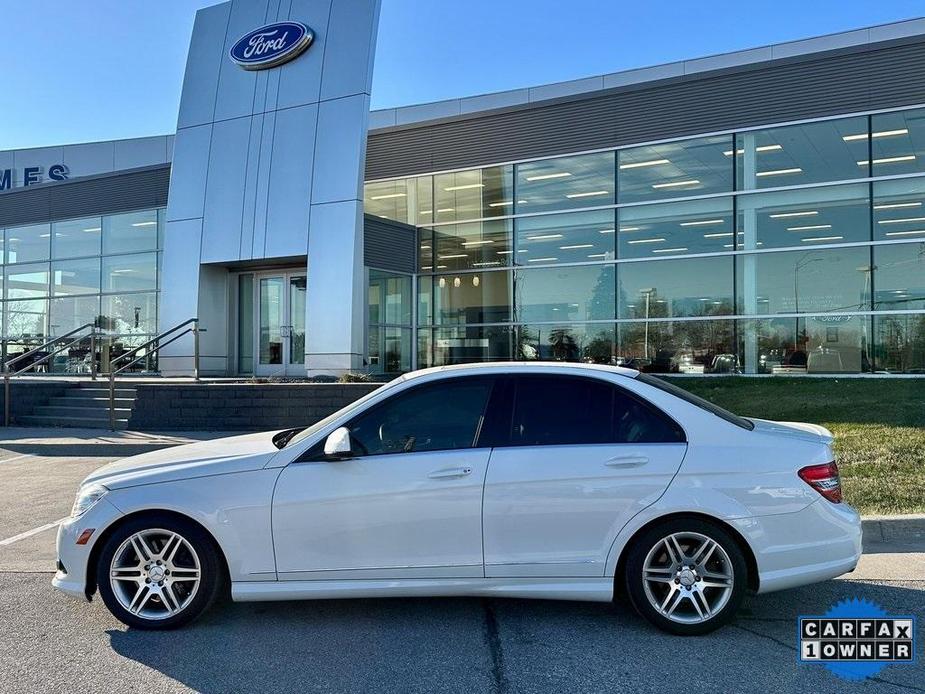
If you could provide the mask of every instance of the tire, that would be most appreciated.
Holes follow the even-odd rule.
[[[660,629],[679,635],[699,635],[708,633],[729,622],[734,616],[744,597],[748,582],[747,565],[741,549],[730,533],[717,524],[702,519],[681,517],[659,523],[643,532],[630,547],[625,567],[626,593],[637,612]]]
[[[112,614],[129,627],[145,630],[165,630],[180,627],[194,620],[212,605],[224,586],[224,566],[214,539],[198,524],[167,514],[151,514],[129,520],[118,528],[106,541],[99,555],[96,576],[101,598]]]

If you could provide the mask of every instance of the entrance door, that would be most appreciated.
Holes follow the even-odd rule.
[[[255,285],[257,313],[255,342],[256,342],[254,375],[269,376],[304,376],[305,342],[306,274],[277,273],[257,276]]]

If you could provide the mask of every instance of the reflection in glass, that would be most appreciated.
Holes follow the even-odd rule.
[[[294,276],[289,278],[289,359],[289,364],[305,364],[305,357],[306,325],[305,327],[307,278],[303,276]]]
[[[513,167],[509,165],[434,175],[434,222],[448,222],[506,215],[512,214],[514,209],[513,190]]]
[[[433,229],[433,240],[436,250],[437,271],[448,270],[475,269],[505,266],[510,264],[512,223],[510,219],[501,220],[473,222],[438,226]],[[431,271],[432,267],[428,264],[421,267],[421,271]]]
[[[51,264],[51,275],[52,293],[56,296],[99,293],[100,289],[100,261],[98,257],[73,260],[56,261]]]
[[[50,316],[49,333],[54,336],[65,334],[89,323],[94,323],[100,315],[100,297],[94,294],[93,296],[61,297],[50,299]]]
[[[659,257],[695,253],[720,252],[733,249],[732,197],[710,199],[620,208],[618,214],[619,258]]]
[[[239,276],[238,289],[238,315],[237,335],[238,374],[253,373],[254,359],[254,341],[253,337],[254,315],[254,274],[243,274]]]
[[[732,187],[733,167],[731,155],[732,139],[730,135],[724,135],[625,149],[618,151],[618,195],[620,203],[634,202],[731,191]]]
[[[422,278],[419,282],[419,321],[423,324],[431,319],[437,325],[504,322],[511,319],[510,295],[511,291],[511,272],[485,272]]]
[[[798,246],[810,247],[815,244],[861,242],[870,240],[870,223],[868,185],[862,184],[782,191],[740,196],[737,202],[737,226],[739,247],[746,249]]]
[[[5,237],[6,263],[30,262],[48,260],[50,256],[50,246],[51,230],[49,224],[38,224],[5,229]]]
[[[614,266],[609,264],[529,269],[520,269],[515,272],[516,297],[515,302],[517,320],[522,322],[555,321],[608,320],[614,318]]]
[[[512,357],[513,328],[508,326],[466,326],[418,331],[419,347],[418,357],[419,367],[440,366],[453,364],[492,361],[509,361]]]
[[[594,211],[518,218],[516,222],[516,245],[515,264],[527,266],[533,262],[546,264],[610,260],[614,259],[614,245],[615,227],[613,210],[592,210]]]
[[[566,361],[605,364],[616,364],[616,332],[613,324],[557,324],[553,325],[524,325],[519,327],[514,358],[520,360]]]
[[[727,315],[733,313],[733,260],[729,257],[710,257],[620,264],[618,271],[619,318],[664,318]]]
[[[132,336],[145,336],[157,333],[157,293],[145,293],[110,295],[101,297],[101,317],[100,328],[115,335]],[[138,339],[138,345],[145,340]]]
[[[104,254],[115,253],[129,253],[156,249],[158,242],[158,221],[156,209],[124,214],[107,216],[103,218],[103,250]]]
[[[48,296],[49,291],[48,284],[49,280],[48,263],[8,266],[5,271],[5,298],[12,299],[43,297]]]
[[[366,183],[364,187],[364,213],[404,223],[418,225],[434,222],[432,198],[432,176],[423,176],[415,178]]]
[[[614,203],[614,152],[599,153],[531,162],[517,165],[517,189],[516,211],[522,213],[548,211],[607,205]]]
[[[741,255],[736,258],[736,271],[738,303],[737,312],[743,314],[805,313],[868,310],[870,305],[871,276],[869,250],[865,247]]]
[[[918,374],[925,374],[925,315],[906,315],[878,316],[873,319],[874,351],[874,369],[879,372]]]
[[[156,279],[157,253],[147,253],[143,254],[102,257],[102,288],[103,292],[118,291],[128,291],[151,290],[156,289]]]
[[[369,274],[368,303],[368,323],[377,324],[410,325],[412,321],[411,278],[407,276],[370,269]]]
[[[63,258],[100,255],[102,230],[102,222],[100,216],[56,222],[52,224],[52,258]]]
[[[896,310],[925,309],[925,242],[881,245],[874,247],[874,310]]]
[[[739,321],[739,352],[747,373],[786,374],[799,374],[858,373],[869,370],[867,339],[868,319],[864,317],[823,315],[817,316]]]
[[[702,321],[643,321],[617,324],[618,348],[617,364],[651,373],[736,373],[740,368],[735,354],[733,322],[725,320],[706,320]]]
[[[24,300],[8,301],[4,303],[5,320],[4,324],[6,336],[12,338],[41,338],[47,335],[46,327],[48,314],[48,303],[46,299],[28,299]],[[37,346],[41,342],[37,342],[31,346]]]
[[[737,189],[769,188],[868,177],[867,117],[855,117],[844,119],[818,122],[740,133],[736,137],[736,153]]]
[[[371,373],[382,374],[397,374],[411,370],[411,329],[378,325],[370,325],[368,329],[368,361]]]
[[[875,182],[873,186],[874,194],[873,212],[875,240],[890,240],[899,241],[904,240],[925,239],[925,178],[915,178]]]
[[[259,285],[259,305],[260,311],[259,334],[259,364],[264,365],[283,365],[283,349],[282,326],[284,322],[283,310],[284,300],[284,278],[280,277],[260,278]]]
[[[880,176],[911,173],[925,171],[925,109],[878,114],[872,116],[872,137],[871,144],[873,155],[872,176]]]

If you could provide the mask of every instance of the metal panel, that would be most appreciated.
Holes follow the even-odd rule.
[[[160,166],[127,173],[103,176],[63,183],[52,183],[29,189],[20,189],[0,195],[0,228],[9,226],[92,215],[117,213],[137,209],[162,207],[167,204],[168,185],[170,166]]]
[[[791,59],[672,79],[663,83],[631,85],[577,97],[522,106],[477,116],[464,116],[435,123],[405,126],[369,134],[366,168],[366,180],[489,164],[501,161],[546,156],[771,123],[922,103],[925,99],[925,38],[919,36],[915,41],[888,46],[855,48],[821,56]]]
[[[368,215],[364,215],[364,264],[369,267],[400,272],[411,273],[416,270],[417,244],[416,239],[416,227]]]

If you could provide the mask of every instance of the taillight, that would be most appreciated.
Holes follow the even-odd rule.
[[[798,471],[798,476],[828,500],[834,503],[840,503],[842,499],[842,492],[838,467],[834,461],[826,464],[804,467]]]

